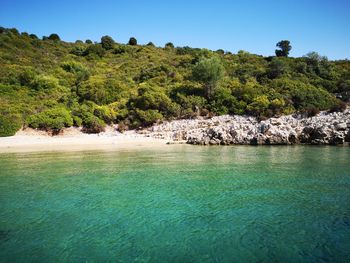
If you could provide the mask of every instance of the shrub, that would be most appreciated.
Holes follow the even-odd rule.
[[[345,102],[338,100],[330,109],[329,111],[332,112],[342,112],[346,109],[347,105]]]
[[[163,119],[163,115],[157,110],[145,110],[136,109],[136,113],[141,122],[143,126],[148,126]]]
[[[54,89],[59,87],[59,84],[58,79],[52,76],[41,75],[37,75],[33,80],[31,86],[33,89],[38,90],[45,90]]]
[[[282,111],[285,105],[285,102],[283,98],[276,98],[272,100],[270,104],[270,108],[273,112],[275,114],[280,114]]]
[[[85,50],[83,54],[83,55],[87,56],[85,55],[96,55],[100,57],[103,57],[105,53],[105,49],[103,48],[101,44],[92,44],[94,45],[89,45]]]
[[[20,129],[22,125],[22,121],[21,117],[17,114],[1,114],[0,117],[0,137],[11,136],[12,136]]]
[[[121,134],[122,133],[127,130],[128,130],[128,124],[124,121],[120,121],[118,124],[118,130]]]
[[[81,63],[70,60],[62,63],[61,66],[64,70],[71,73],[75,73],[83,71],[87,71],[87,70]]]
[[[159,90],[155,90],[151,88],[143,88],[139,90],[139,96],[131,100],[132,105],[133,105],[137,108],[143,110],[150,110],[148,109],[156,110],[163,113],[167,116],[173,116],[177,114],[178,109],[179,109],[177,104],[173,102],[172,101],[168,96]]]
[[[75,115],[72,116],[73,120],[73,125],[76,127],[80,127],[82,124],[82,119],[79,117]]]
[[[101,119],[106,123],[111,124],[116,118],[116,114],[112,109],[107,106],[97,106],[94,111],[94,115]]]
[[[285,60],[282,59],[284,58],[273,58],[270,64],[269,65],[267,72],[267,76],[271,79],[277,78],[283,75],[288,70],[288,66]]]
[[[306,114],[308,117],[312,117],[317,115],[318,113],[319,115],[320,110],[319,108],[314,106],[315,105],[311,105],[307,107],[302,110],[301,112]]]
[[[73,125],[73,119],[71,115],[66,109],[62,108],[52,108],[54,109],[49,109],[38,114],[29,116],[27,120],[28,125],[33,128],[37,128],[47,130],[60,130],[64,128],[65,127],[69,127]]]
[[[88,133],[99,133],[105,131],[105,124],[102,120],[90,113],[86,113],[84,117],[83,118],[83,132]]]
[[[264,115],[270,104],[270,102],[267,96],[266,95],[262,95],[260,96],[256,96],[258,97],[254,98],[253,102],[248,105],[247,108],[248,112],[256,116],[259,116]]]
[[[20,73],[19,78],[20,85],[30,87],[33,85],[33,82],[36,76],[35,72],[31,69],[27,69]]]
[[[114,47],[113,53],[116,54],[121,54],[126,52],[127,50],[125,46],[119,45],[115,48]]]
[[[78,45],[79,46],[75,46],[70,52],[72,54],[78,56],[83,56],[85,54],[86,48],[84,46]]]

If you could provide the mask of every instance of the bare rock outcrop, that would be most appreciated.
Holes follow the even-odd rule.
[[[141,132],[151,137],[156,137],[166,139],[170,141],[185,141],[190,144],[205,145],[219,145],[242,144],[260,145],[261,144],[279,145],[296,144],[329,144],[336,145],[350,142],[350,107],[343,112],[335,112],[333,113],[323,112],[313,117],[306,117],[299,115],[290,115],[273,118],[259,122],[255,117],[231,115],[218,116],[207,119],[202,118],[186,120],[178,120],[167,122],[153,126]]]

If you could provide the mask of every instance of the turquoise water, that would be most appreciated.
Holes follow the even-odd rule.
[[[350,262],[350,147],[248,147],[200,147],[184,145],[174,145],[155,150],[143,149],[130,151],[0,154],[0,262]]]

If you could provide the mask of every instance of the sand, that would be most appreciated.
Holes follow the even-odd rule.
[[[129,131],[122,134],[117,132],[109,126],[104,133],[96,134],[83,134],[79,128],[69,128],[64,130],[63,134],[52,136],[43,131],[39,131],[31,129],[22,130],[16,133],[16,135],[8,137],[0,137],[0,153],[23,152],[50,151],[72,151],[95,150],[107,150],[130,149],[144,147],[164,147],[168,141],[161,139],[157,139],[140,135],[133,131]]]

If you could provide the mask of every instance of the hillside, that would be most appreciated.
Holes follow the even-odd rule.
[[[242,51],[235,54],[221,50],[214,51],[185,47],[176,47],[170,42],[164,48],[156,47],[151,43],[139,46],[136,39],[131,38],[128,44],[121,44],[106,36],[101,38],[101,43],[93,43],[88,40],[69,43],[60,40],[58,35],[54,34],[40,39],[32,34],[20,33],[15,29],[0,28],[0,136],[13,135],[22,125],[56,132],[64,127],[75,126],[83,126],[85,132],[94,133],[101,132],[106,124],[118,123],[121,130],[147,126],[166,119],[192,118],[199,115],[208,116],[228,114],[253,115],[260,119],[303,111],[311,116],[321,110],[335,111],[345,109],[345,103],[350,99],[350,60],[331,61],[315,52],[309,53],[305,57],[295,58],[290,57],[281,50],[276,50],[277,57],[265,57]]]

